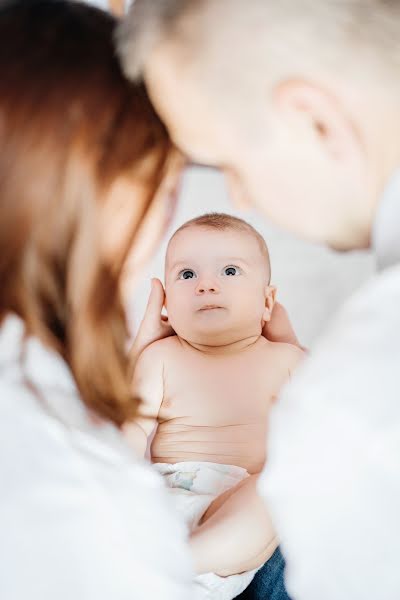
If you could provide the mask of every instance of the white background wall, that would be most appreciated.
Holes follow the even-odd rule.
[[[109,5],[108,0],[86,0],[86,3],[96,6],[103,9],[103,10],[107,10],[109,9]]]
[[[104,10],[109,10],[111,2],[108,0],[82,0],[89,4],[96,6],[103,9]],[[121,5],[125,6],[125,12],[127,11],[129,6],[132,4],[133,0],[124,0],[123,4],[121,1]]]
[[[181,224],[187,220],[204,212],[215,211],[229,212],[245,219],[258,229],[265,238],[270,250],[272,269],[272,281],[278,288],[278,299],[287,307],[301,342],[305,345],[310,346],[331,316],[347,297],[371,275],[374,267],[372,257],[367,253],[353,253],[339,254],[322,247],[313,245],[297,239],[273,226],[257,213],[240,213],[232,209],[222,176],[214,170],[197,167],[188,169],[184,177],[180,201],[175,218],[159,250],[149,265],[129,305],[130,318],[137,325],[143,314],[148,295],[150,277],[154,276],[163,279],[163,263],[166,245],[170,234]]]

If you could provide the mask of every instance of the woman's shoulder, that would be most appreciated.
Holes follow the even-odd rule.
[[[2,494],[0,557],[3,567],[15,576],[14,563],[22,569],[25,559],[36,579],[30,583],[33,590],[41,583],[60,598],[80,597],[123,600],[129,597],[128,590],[135,589],[135,597],[142,599],[150,597],[186,600],[190,595],[191,567],[186,546],[186,530],[171,505],[161,478],[148,464],[136,458],[115,426],[92,418],[82,403],[73,382],[61,380],[65,374],[61,359],[37,343],[28,347],[22,364],[20,349],[24,341],[23,330],[17,320],[7,330],[0,328],[0,357],[6,333],[10,352],[4,359],[0,373],[0,474]],[[91,572],[96,573],[96,580],[88,583],[86,575]],[[68,583],[60,597],[59,582],[64,580]],[[86,584],[94,589],[87,593]]]
[[[21,415],[0,410],[0,451],[3,457],[0,467],[0,480],[2,484],[2,502],[0,558],[4,571],[15,574],[7,586],[7,575],[0,588],[10,591],[3,597],[11,597],[17,575],[15,565],[24,573],[21,584],[35,596],[35,589],[47,589],[52,597],[64,599],[85,597],[91,600],[126,600],[133,588],[137,599],[157,598],[186,600],[190,595],[191,569],[186,546],[186,533],[167,496],[162,481],[150,467],[112,445],[87,432],[71,431],[41,412]],[[61,581],[65,582],[65,588],[59,589]],[[29,573],[35,574],[31,581]]]

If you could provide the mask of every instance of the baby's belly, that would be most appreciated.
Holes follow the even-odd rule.
[[[261,470],[265,460],[266,434],[265,428],[257,424],[246,424],[219,426],[200,426],[171,423],[167,422],[159,425],[151,447],[152,462],[172,463],[190,461],[204,461],[222,464],[233,464],[244,468],[250,473],[257,473]]]

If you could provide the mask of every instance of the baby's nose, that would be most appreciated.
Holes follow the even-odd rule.
[[[218,293],[219,289],[216,282],[214,281],[208,281],[202,280],[204,281],[199,281],[198,285],[196,287],[196,293],[202,295],[200,294],[211,293]]]

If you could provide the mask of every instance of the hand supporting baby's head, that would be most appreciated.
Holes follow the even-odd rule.
[[[227,345],[248,338],[261,335],[262,327],[270,318],[274,302],[275,290],[270,284],[270,263],[268,249],[262,236],[246,222],[233,216],[215,213],[201,216],[184,224],[171,238],[167,251],[165,269],[166,307],[171,324],[178,336],[189,342],[211,346]]]

